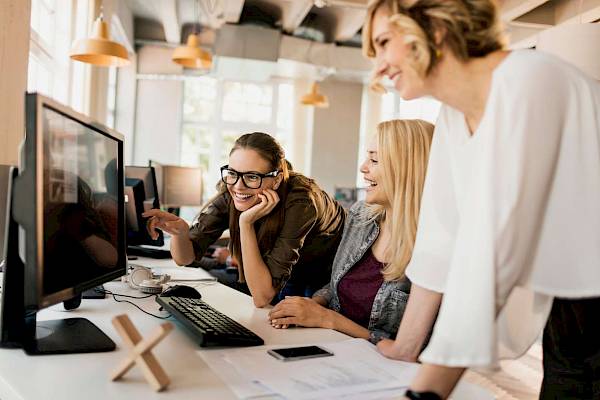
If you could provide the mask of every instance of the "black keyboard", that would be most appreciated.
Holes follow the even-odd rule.
[[[254,333],[222,313],[214,309],[202,300],[180,297],[163,297],[157,296],[156,300],[165,310],[169,312],[197,338],[199,345],[203,347],[210,346],[254,346],[263,345],[264,341]]]

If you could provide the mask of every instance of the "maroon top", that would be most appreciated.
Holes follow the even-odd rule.
[[[383,276],[381,272],[383,264],[376,259],[370,248],[365,254],[345,275],[340,281],[338,285],[338,292],[341,314],[345,316],[363,327],[368,328],[373,303],[376,295],[383,282]]]

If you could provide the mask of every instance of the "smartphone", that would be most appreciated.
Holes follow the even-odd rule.
[[[335,355],[331,352],[318,346],[305,346],[301,347],[293,347],[289,348],[273,349],[267,351],[272,356],[280,360],[285,361],[290,361],[314,358],[321,357],[326,357]]]

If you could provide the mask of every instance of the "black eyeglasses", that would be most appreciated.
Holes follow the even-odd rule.
[[[248,172],[242,173],[230,168],[226,165],[220,168],[221,172],[221,177],[223,182],[228,185],[235,185],[241,175],[243,184],[248,188],[257,189],[261,187],[263,178],[275,177],[278,175],[279,171],[276,170],[265,174],[254,172]]]

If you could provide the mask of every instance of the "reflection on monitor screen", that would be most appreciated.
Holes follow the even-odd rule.
[[[111,270],[118,269],[118,192],[116,160],[118,156],[118,143],[48,108],[44,108],[43,123],[45,133],[43,165],[44,183],[44,258],[43,295],[45,296],[96,278]],[[65,262],[64,254],[69,254],[69,262]]]

